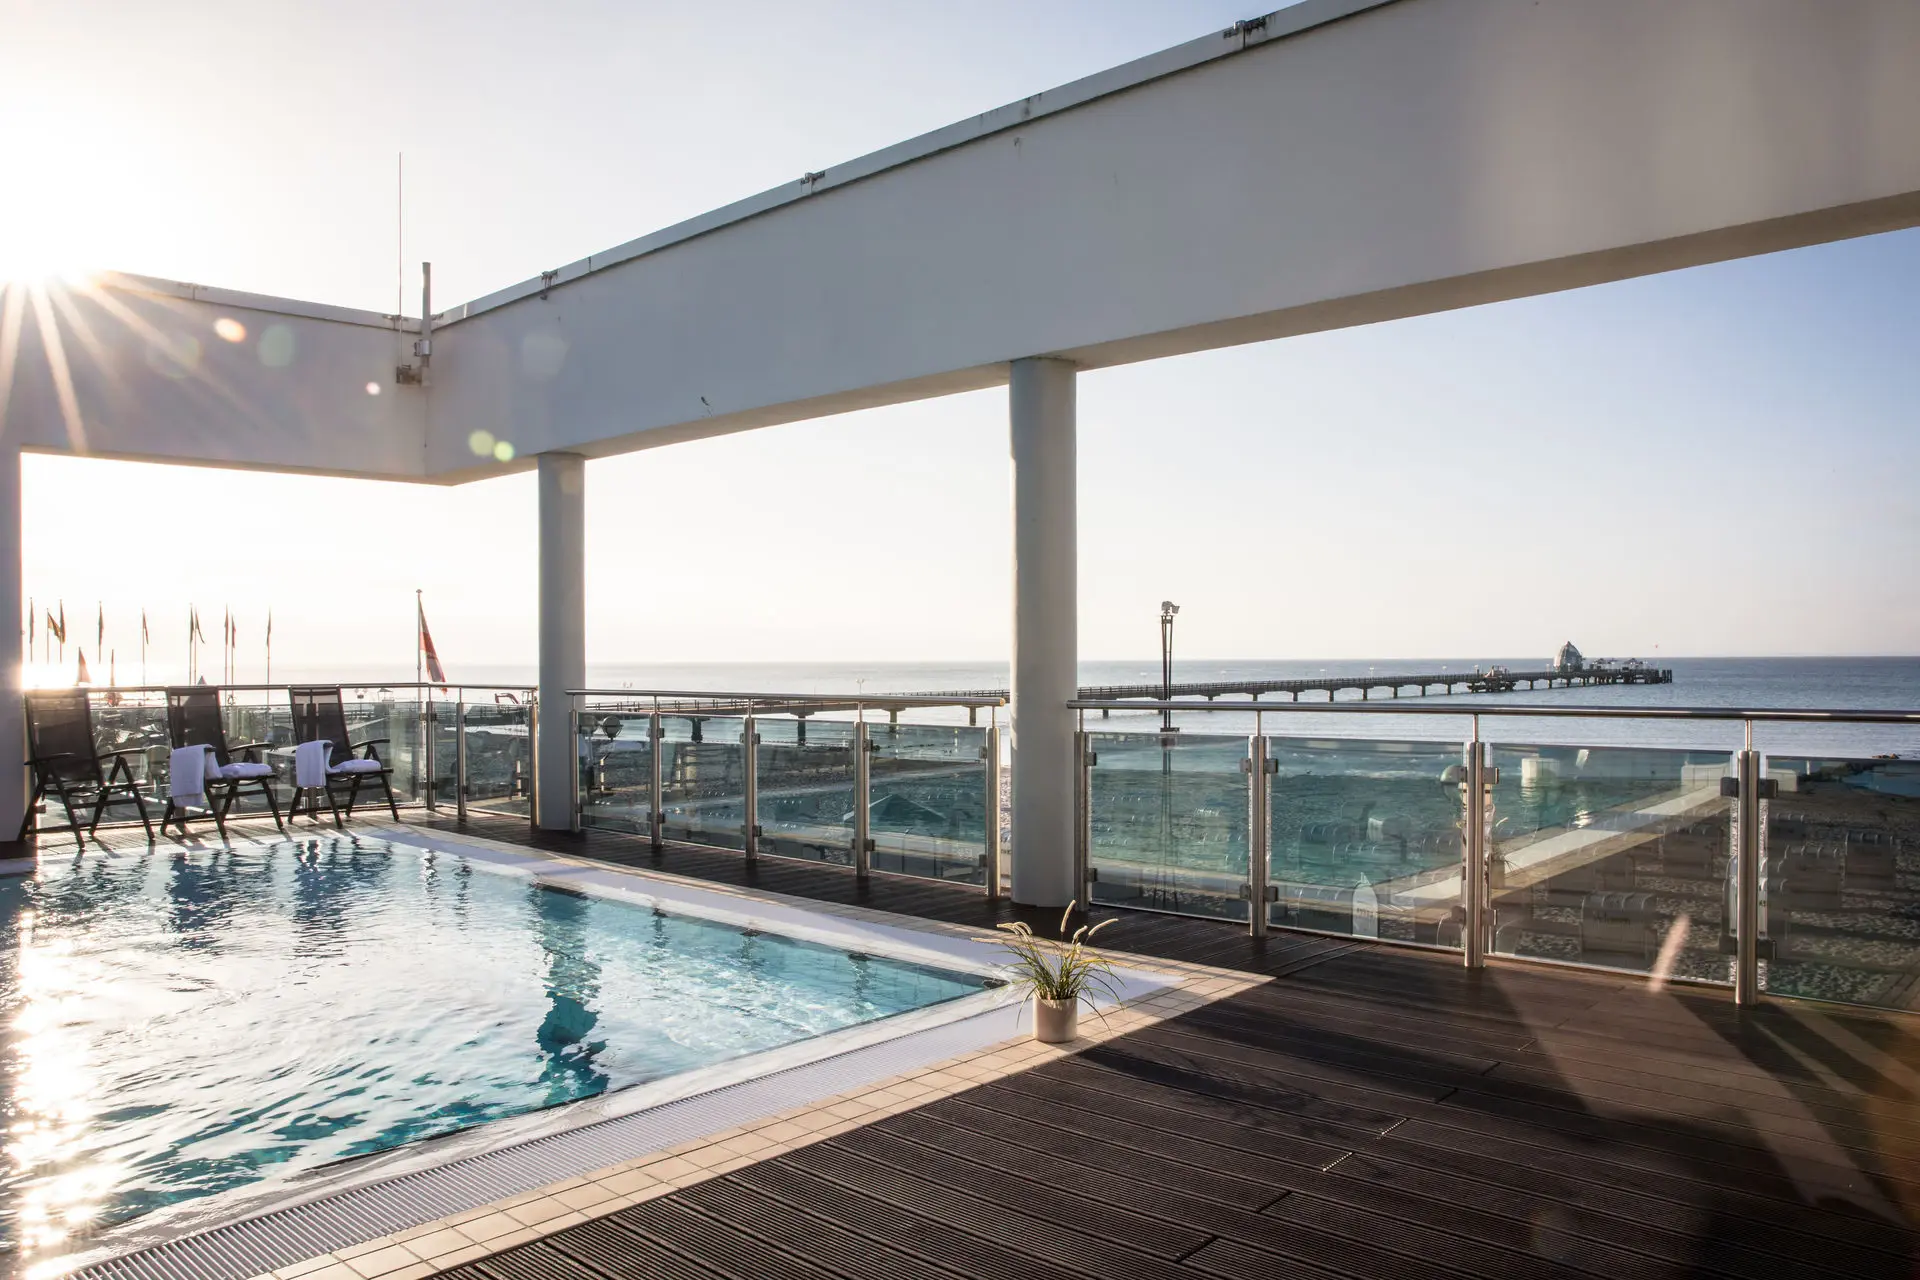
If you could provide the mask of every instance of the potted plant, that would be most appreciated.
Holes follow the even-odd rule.
[[[1003,923],[997,927],[1014,935],[1014,940],[1003,944],[1013,957],[1011,983],[1024,992],[1023,1003],[1030,999],[1035,1003],[1033,1037],[1044,1043],[1067,1043],[1077,1037],[1079,1003],[1091,994],[1103,994],[1118,1001],[1117,976],[1110,962],[1087,945],[1094,934],[1112,922],[1111,918],[1066,934],[1076,902],[1070,903],[1061,917],[1059,941],[1041,938],[1023,922]]]

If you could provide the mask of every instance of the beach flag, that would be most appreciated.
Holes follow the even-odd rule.
[[[425,618],[423,605],[417,596],[418,624],[418,638],[421,656],[424,660],[426,673],[433,682],[439,683],[444,682],[446,678]]]
[[[83,649],[77,649],[77,667],[76,684],[91,684],[91,677],[87,662],[85,658]]]

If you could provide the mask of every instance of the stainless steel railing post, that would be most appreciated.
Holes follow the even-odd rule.
[[[1268,743],[1263,733],[1257,730],[1249,741],[1247,764],[1249,777],[1248,800],[1248,881],[1245,890],[1249,906],[1249,935],[1255,938],[1266,938],[1269,928],[1269,780],[1270,775]]]
[[[1094,873],[1091,864],[1091,771],[1096,761],[1096,753],[1092,750],[1090,735],[1081,727],[1075,731],[1075,812],[1073,857],[1076,897],[1083,905],[1091,901],[1091,888]]]
[[[579,699],[569,696],[569,722],[571,731],[569,745],[571,759],[569,797],[569,832],[580,832],[583,828],[583,813],[584,797],[581,786],[583,752],[581,703]]]
[[[868,724],[862,716],[854,726],[854,783],[853,842],[854,864],[857,877],[863,880],[871,875],[873,844],[871,833],[871,744]]]
[[[456,700],[455,785],[456,818],[463,823],[467,820],[468,790],[468,768],[464,694],[462,689]]]
[[[1462,938],[1463,964],[1470,969],[1483,969],[1486,963],[1490,884],[1487,872],[1487,790],[1489,783],[1484,744],[1480,740],[1478,715],[1472,718],[1472,737],[1466,748],[1465,788],[1465,832],[1462,877]]]
[[[1736,813],[1736,963],[1735,984],[1736,1004],[1747,1007],[1758,1003],[1761,997],[1759,968],[1761,920],[1761,883],[1765,872],[1761,828],[1762,781],[1759,755],[1752,746],[1752,722],[1746,722],[1745,748],[1738,754]]]
[[[742,734],[743,832],[743,851],[747,860],[752,861],[757,858],[760,832],[757,804],[758,797],[757,780],[758,738],[755,717],[750,714],[744,718]]]
[[[424,807],[430,813],[437,812],[437,803],[435,733],[437,720],[432,690],[428,689],[425,696],[423,719],[425,778],[423,791]]]
[[[649,823],[650,845],[656,851],[662,848],[664,842],[663,782],[663,760],[664,734],[662,716],[656,711],[649,715],[650,766],[649,775]]]
[[[985,759],[985,830],[984,835],[985,891],[988,899],[996,899],[1005,895],[1002,872],[1001,823],[1001,792],[1000,739],[997,718],[988,728],[983,752]]]

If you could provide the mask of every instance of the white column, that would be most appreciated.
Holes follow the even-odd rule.
[[[1077,565],[1075,368],[1067,361],[1039,358],[1014,361],[1011,369],[1010,404],[1013,487],[1013,616],[1011,737],[1012,895],[1017,903],[1058,908],[1082,895],[1074,881],[1074,715],[1065,704],[1077,694]]]
[[[539,720],[536,822],[542,829],[565,830],[572,825],[572,793],[577,765],[567,690],[585,685],[584,641],[584,458],[573,454],[543,453],[538,456],[539,527]]]
[[[27,790],[22,696],[24,680],[24,621],[22,613],[22,530],[21,451],[12,440],[0,440],[0,842],[13,840],[22,826]]]

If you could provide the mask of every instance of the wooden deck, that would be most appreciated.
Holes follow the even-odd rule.
[[[995,1280],[1156,1280],[1161,1277],[1433,1277],[1585,1274],[1623,1280],[1683,1275],[1913,1277],[1920,1265],[1920,1022],[1818,1005],[1775,1003],[1743,1016],[1721,992],[1514,964],[1470,975],[1451,957],[1278,932],[1262,945],[1228,925],[1128,913],[1105,934],[1116,948],[1273,974],[1280,979],[1161,1025],[466,1265],[461,1280],[602,1280],[606,1277],[980,1277]],[[1015,913],[969,890],[876,876],[864,890],[843,870],[680,847],[653,854],[632,838],[533,836],[523,823],[475,819],[473,833],[801,896],[982,925]]]

